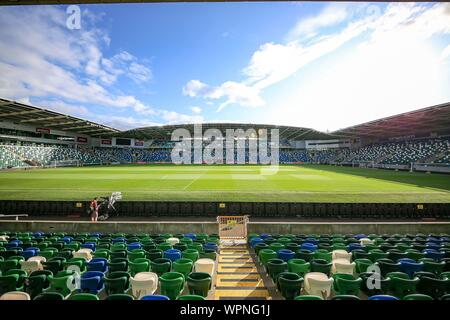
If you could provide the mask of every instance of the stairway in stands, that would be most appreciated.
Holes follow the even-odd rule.
[[[222,244],[219,252],[216,276],[215,282],[216,286],[214,295],[216,300],[229,300],[233,299],[240,300],[261,300],[270,299],[270,295],[258,270],[246,244],[230,245]]]

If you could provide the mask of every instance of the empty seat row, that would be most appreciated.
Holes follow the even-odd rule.
[[[348,296],[350,300],[379,295],[387,295],[402,299],[408,296],[412,299],[426,296],[432,299],[444,299],[450,292],[450,263],[448,235],[408,235],[385,236],[369,235],[317,235],[313,236],[301,235],[286,235],[250,234],[248,241],[256,254],[261,265],[286,299],[297,299],[299,295],[318,296],[322,299]],[[409,239],[414,240],[419,238],[435,245],[433,249],[427,248],[421,251],[411,248],[403,242],[392,244],[386,242],[387,239]],[[319,248],[320,243],[331,243],[340,245]]]
[[[217,235],[211,235],[190,233],[184,234],[159,234],[155,235],[143,234],[136,235],[118,234],[103,235],[99,233],[81,234],[53,233],[14,233],[2,232],[0,236],[0,295],[6,295],[4,299],[21,299],[28,296],[32,299],[60,299],[59,295],[69,299],[94,299],[90,295],[107,299],[126,298],[126,294],[135,299],[151,300],[155,297],[167,297],[171,299],[204,299],[211,291],[219,240]]]

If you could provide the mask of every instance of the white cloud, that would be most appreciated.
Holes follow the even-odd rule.
[[[152,121],[154,120],[148,119],[137,118],[130,116],[112,116],[108,117],[106,122],[104,122],[105,125],[122,130],[126,130],[143,127],[154,126],[163,125],[160,123]],[[100,120],[102,119],[97,119]]]
[[[34,103],[28,99],[25,101],[19,101],[26,104],[32,105],[64,114],[68,114],[98,123],[113,127],[122,130],[126,130],[134,128],[158,125],[162,125],[161,123],[149,118],[141,117],[137,118],[133,116],[118,116],[110,114],[106,115],[98,112],[97,113],[85,106],[76,104],[71,104],[58,100],[36,100]]]
[[[208,86],[200,81],[198,80],[191,80],[182,88],[183,95],[191,97],[196,97],[200,95],[200,96],[205,94],[203,93],[208,90]]]
[[[202,116],[196,115],[195,116],[182,114],[179,113],[174,111],[163,110],[160,113],[161,118],[165,120],[166,122],[170,124],[183,123],[200,123],[204,121],[204,119]]]
[[[319,58],[335,50],[347,42],[361,34],[368,29],[377,17],[376,15],[371,15],[350,24],[340,32],[323,38],[311,44],[303,46],[299,41],[291,41],[285,44],[269,43],[262,44],[259,48],[252,56],[249,65],[242,71],[247,79],[241,82],[227,81],[221,85],[214,88],[211,88],[206,84],[198,80],[190,80],[183,89],[184,94],[193,97],[199,96],[209,99],[216,99],[227,98],[219,107],[218,111],[222,110],[225,106],[232,104],[236,104],[247,107],[257,107],[264,106],[265,102],[261,97],[262,90],[279,82],[293,75],[306,65]]]
[[[384,12],[377,6],[365,6],[365,14],[358,13],[359,18],[347,21],[340,31],[329,34],[319,34],[305,42],[298,39],[283,43],[270,42],[261,45],[253,54],[248,65],[242,70],[247,79],[241,82],[227,81],[215,88],[195,79],[198,89],[187,95],[212,99],[225,99],[219,107],[219,111],[231,103],[246,107],[264,106],[264,101],[261,96],[265,89],[293,76],[309,64],[335,51],[361,35],[368,36],[371,41],[361,42],[359,46],[354,46],[356,63],[348,63],[345,69],[339,67],[342,61],[336,61],[332,68],[340,71],[332,74],[324,69],[314,89],[311,85],[302,85],[302,96],[283,103],[299,105],[298,101],[303,101],[308,107],[308,112],[321,109],[315,106],[315,101],[327,100],[328,107],[337,104],[340,108],[367,102],[354,89],[349,97],[345,92],[356,86],[362,92],[370,93],[377,85],[372,81],[375,77],[381,84],[390,83],[395,87],[412,90],[408,95],[417,97],[416,102],[425,101],[424,96],[432,97],[426,101],[435,101],[436,96],[428,88],[431,82],[422,79],[417,80],[413,73],[428,75],[437,82],[435,61],[428,63],[424,62],[424,57],[437,59],[429,53],[427,41],[434,35],[450,33],[450,4],[442,4],[426,5],[410,3],[389,4]],[[313,34],[321,28],[343,22],[348,15],[347,7],[343,5],[340,11],[333,14],[330,9],[326,9],[316,17],[311,17],[298,24],[290,33],[300,37]],[[292,117],[290,112],[282,112],[277,108],[274,112],[275,118],[283,118],[289,122],[298,121],[299,117]],[[331,91],[335,93],[334,103],[328,100]],[[318,127],[323,127],[323,113],[316,118],[321,119]],[[394,90],[387,88],[388,96],[396,95]],[[415,100],[403,97],[403,105]],[[442,51],[442,57],[447,57],[449,48]],[[367,83],[366,87],[360,89],[361,83]],[[329,78],[333,78],[335,82],[327,82]],[[336,92],[334,88],[341,88],[341,92]],[[424,85],[417,93],[420,83]],[[417,107],[417,103],[412,103],[411,107]],[[335,121],[336,117],[330,117],[330,121]],[[382,91],[378,91],[378,96],[383,95]],[[338,98],[346,96],[343,101]],[[373,50],[363,49],[365,46]],[[399,56],[400,51],[405,58]],[[429,68],[421,68],[426,64]],[[343,87],[344,82],[349,86]],[[398,95],[395,101],[399,102]]]
[[[151,73],[150,69],[143,65],[135,62],[132,62],[128,70],[129,71],[128,75],[131,79],[137,83],[141,83],[149,81],[151,78]]]
[[[221,111],[226,105],[235,103],[241,105],[252,107],[259,107],[264,105],[263,99],[259,96],[260,90],[253,86],[248,86],[242,83],[235,82],[231,81],[227,81],[220,86],[213,89],[207,97],[213,99],[220,99],[225,97],[226,101],[220,105],[217,111]]]
[[[193,113],[198,114],[202,112],[202,109],[201,108],[197,106],[194,106],[190,108]]]
[[[284,106],[282,110],[274,105],[266,115],[267,119],[283,124],[306,126],[321,130],[333,130],[408,111],[450,100],[449,83],[444,79],[448,73],[440,57],[442,53],[436,50],[429,38],[434,34],[450,33],[450,16],[443,10],[446,6],[436,5],[429,9],[419,6],[394,4],[389,6],[385,13],[378,21],[368,40],[360,44],[337,60],[330,61],[316,69],[316,74],[301,83],[291,95],[285,96],[276,103]]]
[[[200,116],[194,116],[181,114],[173,111],[163,110],[159,110],[158,114],[164,122],[157,122],[151,119],[145,118],[138,118],[131,116],[113,116],[107,117],[107,121],[104,124],[118,129],[125,130],[136,128],[152,126],[158,126],[168,124],[204,123],[204,118]],[[101,122],[101,117],[97,114],[94,119],[96,121]]]
[[[83,29],[73,33],[65,27],[66,16],[64,11],[56,8],[47,6],[34,10],[30,8],[0,8],[0,73],[5,76],[0,84],[0,96],[17,100],[26,97],[33,97],[43,99],[54,97],[80,104],[96,104],[110,107],[125,108],[130,108],[137,112],[148,114],[152,113],[152,109],[131,95],[113,94],[114,90],[104,87],[113,85],[119,76],[126,75],[137,82],[149,81],[151,74],[151,70],[139,63],[137,58],[127,52],[123,51],[110,58],[104,57],[102,52],[103,46],[109,42],[109,38],[103,31],[87,24],[83,24]]]
[[[303,46],[300,42],[294,41],[284,44],[279,44],[267,43],[261,46],[252,56],[249,66],[244,69],[244,73],[249,77],[248,81],[252,82],[254,87],[261,89],[266,88],[288,78],[310,63],[334,51],[349,41],[360,35],[372,26],[377,17],[376,15],[372,15],[357,21],[349,23],[342,31],[332,35],[323,37],[318,41],[308,45]]]
[[[70,104],[61,101],[49,100],[41,100],[34,104],[35,105],[42,108],[65,114],[69,114],[77,116],[86,116],[91,114],[87,108],[83,106]],[[27,105],[28,104],[33,104],[28,100]]]
[[[146,82],[150,80],[152,76],[151,70],[146,66],[140,63],[137,58],[128,52],[123,51],[118,54],[112,57],[108,64],[108,67],[111,73],[121,72],[118,74],[123,74],[128,77],[136,83],[139,84]]]
[[[120,60],[125,61],[134,61],[135,59],[135,57],[129,53],[125,51],[122,51],[122,52],[116,55],[115,57]]]
[[[337,3],[328,5],[317,15],[312,16],[300,19],[292,30],[288,32],[287,38],[289,41],[294,40],[301,38],[310,38],[316,35],[320,28],[332,26],[340,23],[344,21],[349,15],[348,10],[348,4],[342,3]]]
[[[283,74],[288,75],[291,73],[297,71],[292,66],[292,62],[302,55],[306,51],[294,41],[287,44],[266,43],[260,46],[258,50],[252,55],[249,65],[243,70],[244,74],[249,77],[250,82],[260,81],[275,74]]]
[[[449,45],[442,51],[441,55],[441,59],[444,60],[450,57],[450,45]]]
[[[183,94],[192,97],[203,97],[201,98],[216,100],[224,98],[227,100],[218,106],[218,111],[221,111],[226,105],[234,103],[246,106],[257,107],[264,105],[264,102],[259,95],[260,92],[258,88],[246,85],[247,84],[232,81],[228,81],[217,87],[211,87],[198,80],[190,80],[183,88]]]

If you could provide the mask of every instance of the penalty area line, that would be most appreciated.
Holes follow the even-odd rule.
[[[190,182],[183,188],[184,191],[188,188],[195,182],[204,175],[202,174],[200,175],[195,178]]]

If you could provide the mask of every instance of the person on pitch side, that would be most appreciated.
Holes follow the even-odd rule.
[[[98,210],[99,208],[98,203],[98,199],[97,197],[93,199],[90,204],[91,217],[91,221],[93,222],[97,222],[98,216]]]

